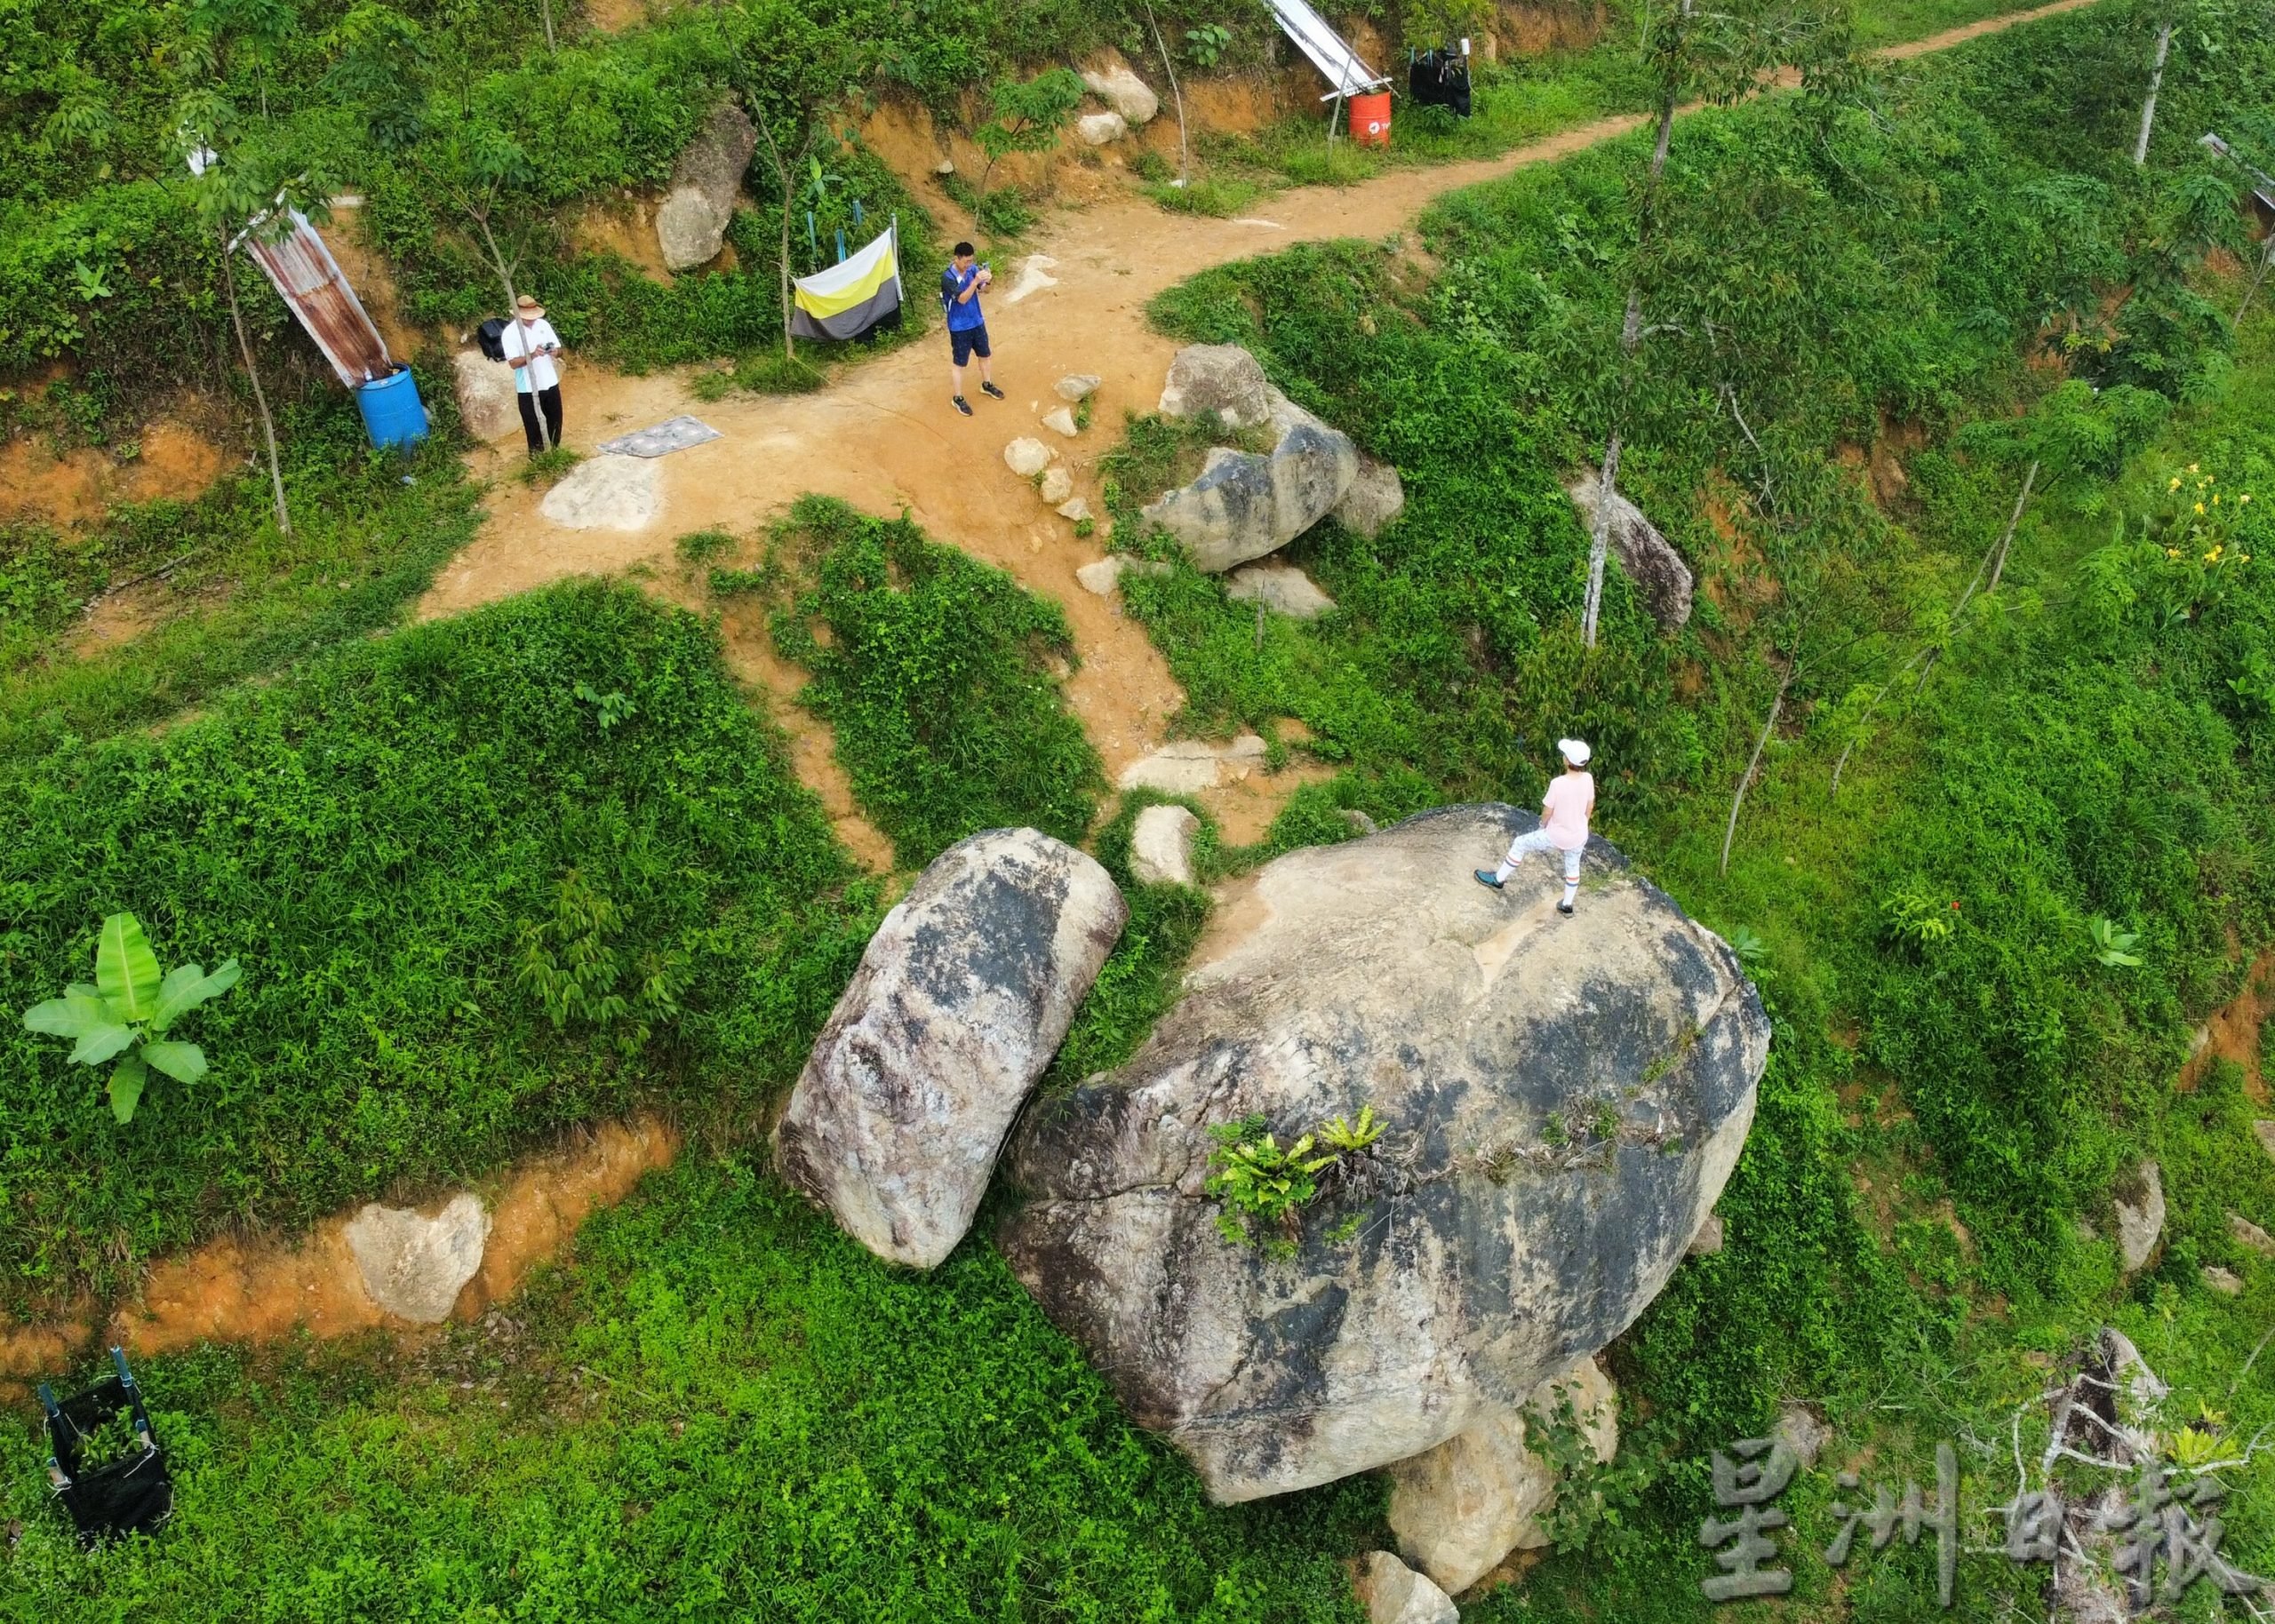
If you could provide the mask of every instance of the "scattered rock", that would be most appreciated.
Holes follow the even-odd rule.
[[[1511,807],[1442,808],[1369,838],[1290,853],[1260,869],[1239,908],[1224,910],[1197,952],[1181,1000],[1123,1068],[1038,1106],[1014,1138],[1010,1169],[1028,1198],[999,1238],[1011,1266],[1055,1323],[1082,1345],[1135,1418],[1185,1453],[1216,1500],[1231,1502],[1313,1485],[1431,1451],[1497,1409],[1511,1409],[1630,1325],[1667,1279],[1726,1182],[1751,1125],[1768,1021],[1729,947],[1688,919],[1600,840],[1591,841],[1585,929],[1558,919],[1549,865],[1537,865],[1497,895],[1468,875],[1537,820]],[[1261,1112],[1284,1139],[1370,1104],[1387,1132],[1306,1214],[1288,1258],[1225,1239],[1204,1188],[1217,1125]]]
[[[2170,1389],[2147,1364],[2135,1345],[2119,1331],[2105,1325],[2095,1340],[2080,1369],[2055,1393],[2050,1407],[2051,1436],[2060,1445],[2090,1459],[2127,1469],[2156,1457],[2159,1448],[2155,1426],[2159,1408]]]
[[[2207,1265],[2201,1268],[2200,1275],[2203,1284],[2209,1289],[2220,1294],[2230,1296],[2239,1295],[2244,1289],[2244,1282],[2239,1276],[2223,1267]]]
[[[1345,808],[1342,810],[1343,819],[1361,835],[1371,835],[1379,832],[1379,827],[1374,819],[1364,811],[1357,808]]]
[[[1776,1442],[1784,1445],[1800,1461],[1804,1469],[1814,1469],[1824,1446],[1833,1437],[1832,1429],[1808,1406],[1796,1404],[1783,1408],[1771,1435]]]
[[[1094,394],[1101,386],[1102,380],[1099,376],[1077,374],[1062,377],[1054,387],[1060,398],[1071,403],[1078,403]]]
[[[601,455],[581,461],[547,491],[539,504],[539,513],[552,523],[572,529],[600,529],[635,532],[648,528],[662,513],[659,460],[613,455]]]
[[[1109,110],[1080,116],[1075,122],[1076,133],[1081,140],[1090,147],[1100,147],[1122,139],[1129,133],[1129,126],[1121,113]]]
[[[1073,495],[1073,482],[1071,473],[1062,466],[1053,465],[1043,473],[1039,490],[1042,499],[1045,504],[1055,506]]]
[[[1010,1124],[1058,1046],[1127,919],[1128,909],[1106,871],[1086,854],[1031,829],[990,831],[970,837],[938,856],[882,923],[818,1040],[774,1136],[778,1166],[786,1180],[830,1210],[846,1232],[886,1260],[930,1269],[946,1257],[970,1225]]]
[[[1090,519],[1091,515],[1085,498],[1077,495],[1058,505],[1055,511],[1061,516],[1078,523]]]
[[[462,1287],[479,1270],[491,1227],[491,1216],[477,1196],[465,1191],[454,1196],[432,1219],[412,1210],[366,1204],[345,1227],[344,1236],[370,1297],[386,1312],[415,1324],[436,1324],[448,1318]]]
[[[1214,574],[1275,551],[1333,510],[1349,490],[1357,473],[1358,455],[1353,442],[1264,383],[1265,418],[1277,432],[1273,450],[1267,456],[1221,447],[1211,449],[1199,478],[1143,509],[1144,516],[1183,542],[1196,569]],[[1164,411],[1174,393],[1188,409],[1195,399],[1224,402],[1245,415],[1247,382],[1263,380],[1253,359],[1236,346],[1188,346],[1171,366],[1171,386],[1163,392]],[[1212,360],[1180,378],[1179,365],[1198,351],[1212,352]],[[1248,363],[1245,369],[1222,358],[1227,351]]]
[[[1082,70],[1082,76],[1087,87],[1132,127],[1143,126],[1159,114],[1159,98],[1116,52],[1108,51],[1091,67]]]
[[[721,103],[675,163],[665,197],[656,210],[656,233],[665,264],[671,271],[684,271],[706,264],[719,254],[732,214],[739,184],[757,145],[757,134],[747,115],[732,102]]]
[[[1198,345],[1185,346],[1173,357],[1157,408],[1163,416],[1185,418],[1213,411],[1230,429],[1260,427],[1271,420],[1273,390],[1257,360],[1241,346]]]
[[[2227,1215],[2231,1234],[2239,1243],[2263,1254],[2275,1255],[2275,1237],[2271,1237],[2266,1230],[2238,1213],[2231,1211]]]
[[[1663,630],[1671,631],[1686,624],[1692,609],[1693,580],[1690,569],[1672,545],[1624,495],[1615,492],[1609,545],[1650,614]],[[1566,489],[1585,526],[1592,532],[1600,491],[1600,472],[1590,471]]]
[[[1239,567],[1227,577],[1227,596],[1234,601],[1259,601],[1270,611],[1298,620],[1309,621],[1332,611],[1337,606],[1303,571],[1289,564],[1255,563]]]
[[[2130,1274],[2145,1267],[2156,1253],[2167,1214],[2157,1162],[2143,1159],[2136,1173],[2134,1190],[2119,1197],[2114,1206],[2124,1272]]]
[[[933,166],[933,173],[937,176],[944,178],[951,176],[956,173],[954,163],[951,157],[943,156]]]
[[[521,427],[512,368],[503,363],[490,361],[476,346],[457,350],[453,355],[454,386],[461,418],[467,433],[482,442],[492,442],[518,432]]]
[[[1724,1226],[1718,1214],[1710,1212],[1688,1246],[1686,1255],[1695,1257],[1720,1254],[1725,1244]]]
[[[1022,436],[1007,443],[1003,454],[1004,461],[1010,470],[1023,478],[1030,478],[1043,472],[1050,465],[1055,454],[1048,445],[1035,439]]]
[[[1393,1485],[1388,1519],[1401,1552],[1447,1592],[1457,1593],[1478,1582],[1514,1549],[1540,1548],[1549,1542],[1538,1519],[1553,1503],[1558,1479],[1549,1461],[1529,1445],[1527,1425],[1552,1426],[1566,1399],[1598,1461],[1609,1461],[1617,1444],[1616,1393],[1592,1357],[1537,1388],[1521,1408],[1491,1408],[1450,1440],[1389,1469]]]
[[[1132,877],[1141,884],[1172,883],[1189,887],[1197,884],[1191,860],[1191,846],[1201,826],[1197,816],[1184,806],[1155,805],[1141,809],[1133,825],[1130,852],[1130,867]]]
[[[1042,420],[1043,426],[1066,437],[1072,438],[1078,434],[1079,429],[1071,410],[1066,407],[1060,407],[1045,415]]]
[[[1166,793],[1195,793],[1216,786],[1227,768],[1237,777],[1248,767],[1263,762],[1268,752],[1263,740],[1256,735],[1241,735],[1226,745],[1201,740],[1175,740],[1123,769],[1116,780],[1120,790],[1151,789]]]
[[[2275,1120],[2255,1119],[2252,1124],[2252,1130],[2262,1147],[2271,1158],[2275,1158]]]
[[[1333,514],[1345,528],[1363,537],[1372,539],[1401,514],[1405,502],[1402,483],[1394,466],[1361,453],[1358,458],[1358,472],[1345,497],[1333,510]]]
[[[1101,596],[1112,596],[1121,577],[1126,574],[1157,576],[1169,574],[1172,566],[1161,562],[1140,560],[1117,554],[1078,568],[1075,573],[1078,582],[1086,590]]]
[[[1353,1589],[1371,1624],[1458,1624],[1458,1611],[1441,1586],[1411,1570],[1393,1553],[1375,1550],[1365,1556]]]

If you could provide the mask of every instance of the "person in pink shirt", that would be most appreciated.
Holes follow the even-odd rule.
[[[1563,775],[1551,783],[1543,799],[1541,824],[1536,831],[1515,837],[1497,870],[1474,870],[1475,880],[1496,891],[1503,888],[1521,859],[1529,853],[1553,851],[1561,855],[1565,884],[1558,912],[1568,916],[1574,914],[1582,859],[1595,802],[1592,776],[1585,769],[1592,752],[1585,741],[1569,737],[1557,742],[1566,765]]]

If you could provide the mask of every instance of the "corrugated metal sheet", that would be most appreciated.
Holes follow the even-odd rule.
[[[301,212],[290,212],[292,231],[273,241],[264,241],[259,219],[240,240],[334,367],[344,385],[352,390],[370,379],[388,375],[395,367],[385,343],[321,236]]]

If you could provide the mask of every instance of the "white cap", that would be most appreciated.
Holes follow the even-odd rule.
[[[1566,738],[1558,740],[1558,748],[1567,761],[1575,766],[1585,766],[1591,758],[1592,752],[1590,746],[1585,741],[1575,738]]]

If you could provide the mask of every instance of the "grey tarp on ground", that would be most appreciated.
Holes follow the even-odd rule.
[[[722,437],[719,432],[692,416],[682,415],[651,426],[603,442],[596,449],[603,453],[654,458]]]

